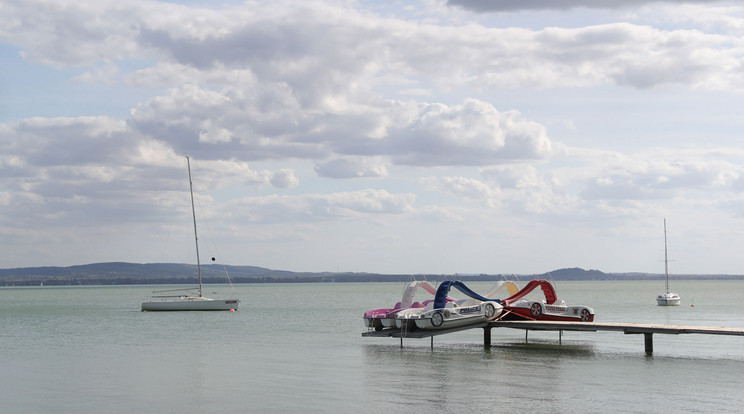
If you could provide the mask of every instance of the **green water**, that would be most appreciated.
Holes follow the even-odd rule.
[[[523,330],[493,329],[491,350],[483,350],[481,329],[437,337],[431,350],[429,339],[407,339],[402,350],[398,339],[361,337],[364,327],[361,316],[368,309],[391,306],[400,299],[403,283],[351,283],[347,284],[265,284],[236,286],[242,301],[239,312],[139,312],[140,302],[152,291],[152,286],[41,288],[0,288],[0,411],[4,413],[182,413],[407,412],[679,412],[738,412],[744,404],[739,385],[744,377],[744,338],[697,335],[654,335],[654,356],[644,355],[643,336],[609,332],[564,332],[561,346],[556,332],[531,332],[526,346]],[[597,322],[628,322],[706,325],[744,328],[744,281],[674,282],[671,288],[683,296],[681,307],[657,307],[654,300],[664,284],[645,282],[558,282],[558,296],[569,304],[593,306]],[[474,283],[472,288],[485,290],[491,283]]]

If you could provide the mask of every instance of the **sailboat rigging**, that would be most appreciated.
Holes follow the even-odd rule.
[[[665,292],[658,295],[657,298],[657,304],[660,306],[677,306],[680,304],[681,298],[678,294],[669,291],[668,259],[667,252],[667,238],[666,225],[666,221],[664,218],[664,243],[665,265]]]
[[[186,156],[187,163],[189,182],[195,246],[198,277],[199,284],[198,289],[198,296],[192,296],[185,294],[170,294],[168,293],[189,291],[194,289],[179,289],[155,291],[152,299],[142,302],[141,311],[204,311],[223,310],[230,311],[237,310],[239,303],[239,299],[235,298],[223,299],[216,299],[208,298],[203,296],[202,276],[199,253],[198,238],[192,181],[189,156]]]

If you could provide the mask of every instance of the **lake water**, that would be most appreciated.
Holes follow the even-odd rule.
[[[627,335],[617,332],[564,332],[560,346],[557,332],[530,332],[528,345],[523,330],[492,329],[492,349],[484,350],[482,330],[478,329],[435,337],[433,350],[428,339],[406,339],[402,349],[398,338],[365,338],[362,314],[371,308],[388,307],[400,299],[404,283],[254,284],[236,286],[242,301],[238,312],[151,313],[139,311],[140,302],[148,296],[153,286],[0,288],[0,413],[332,413],[352,411],[360,413],[560,412],[617,413],[741,412],[744,405],[744,337],[693,335],[654,335],[654,356],[645,356],[642,335]],[[597,321],[704,325],[744,328],[744,281],[673,281],[672,288],[684,298],[681,307],[657,307],[654,298],[663,288],[663,282],[634,281],[630,282],[557,282],[558,296],[569,304],[593,306]],[[469,283],[476,291],[485,291],[492,282]],[[226,291],[224,286],[209,286],[205,292]]]

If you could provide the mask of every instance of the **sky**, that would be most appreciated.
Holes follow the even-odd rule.
[[[190,157],[202,262],[258,266],[289,271],[419,274],[487,273],[528,274],[573,267],[613,272],[664,272],[664,219],[666,221],[670,273],[744,274],[744,47],[744,5],[737,1],[555,0],[272,1],[0,0],[0,267],[65,266],[114,261],[141,263],[195,261],[186,156]]]

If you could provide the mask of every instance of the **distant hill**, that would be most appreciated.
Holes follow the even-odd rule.
[[[191,264],[157,263],[142,264],[121,262],[108,262],[64,267],[37,267],[6,269],[0,269],[0,284],[13,285],[37,285],[42,283],[46,285],[95,284],[167,284],[190,283],[198,281],[198,275],[196,266]],[[226,266],[211,264],[201,266],[202,277],[205,283],[223,283],[227,281],[225,270],[234,283],[242,283],[249,279],[254,282],[258,280],[291,277],[296,274],[292,272],[276,270],[253,266]]]
[[[611,274],[604,273],[598,270],[586,270],[579,268],[567,268],[552,271],[547,273],[554,279],[559,280],[609,280],[613,278]]]
[[[197,284],[198,278],[196,266],[191,264],[157,263],[142,264],[121,262],[108,262],[64,267],[36,267],[5,269],[0,269],[0,286],[36,286],[42,283],[46,286],[60,285],[168,284]],[[227,266],[209,264],[201,266],[204,283],[227,283],[226,271],[232,283],[343,282],[387,282],[408,281],[413,277],[409,274],[386,274],[345,272],[322,272],[318,273],[285,271],[253,266]],[[577,267],[556,270],[537,275],[515,275],[522,281],[537,278],[545,278],[555,280],[656,280],[664,278],[662,274],[634,273],[607,273],[597,270],[585,270]],[[431,281],[439,281],[447,279],[460,279],[468,281],[493,281],[504,279],[501,275],[485,274],[438,275],[415,275],[419,278],[424,277]],[[674,275],[674,279],[743,279],[742,275]]]

